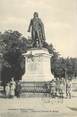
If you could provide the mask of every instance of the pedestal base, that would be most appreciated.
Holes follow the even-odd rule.
[[[49,83],[51,82],[22,82],[21,85],[21,90],[22,94],[21,92],[21,97],[32,97],[30,96],[34,97],[37,97],[44,96],[48,94],[49,94],[50,90],[49,87]]]
[[[54,78],[51,72],[51,67],[50,60],[51,56],[48,51],[48,50],[44,48],[40,49],[37,48],[33,49],[35,48],[28,50],[28,52],[24,54],[25,60],[25,73],[22,78],[22,84],[21,82],[22,92],[21,90],[22,94],[22,95],[26,95],[28,93],[32,93],[36,94],[34,93],[40,94],[40,93],[44,94],[45,92],[45,94],[49,92],[49,82]]]

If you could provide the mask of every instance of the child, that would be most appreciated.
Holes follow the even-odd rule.
[[[10,83],[7,83],[5,87],[5,92],[6,98],[9,98],[10,94]]]

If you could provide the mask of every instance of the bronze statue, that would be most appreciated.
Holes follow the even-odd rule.
[[[32,19],[31,19],[29,27],[28,32],[31,32],[31,34],[33,42],[33,47],[42,47],[44,42],[45,42],[45,35],[44,26],[41,20],[38,16],[38,13],[36,12],[35,11]]]

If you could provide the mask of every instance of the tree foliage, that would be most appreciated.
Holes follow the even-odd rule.
[[[22,52],[26,52],[26,43],[22,42],[24,41],[24,37],[22,37],[21,33],[17,32],[19,31],[14,31],[8,30],[10,31],[6,31],[3,33],[1,33],[0,39],[2,43],[1,45],[0,43],[0,51],[3,55],[3,58],[2,67],[3,65],[2,70],[2,77],[1,77],[3,82],[6,81],[6,82],[10,80],[11,80],[12,76],[13,78],[14,76],[15,80],[20,80],[22,75],[24,72],[24,59],[22,55]],[[26,37],[25,40],[27,41]],[[3,47],[2,45],[3,43]]]

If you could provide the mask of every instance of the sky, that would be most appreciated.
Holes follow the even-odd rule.
[[[44,24],[46,39],[46,40],[48,43],[52,43],[54,47],[61,55],[61,56],[66,57],[77,57],[77,0],[0,0],[0,31],[2,32],[9,29],[16,30],[17,30],[23,34],[26,37],[30,36],[30,33],[27,32],[30,20],[33,16],[33,14],[35,11],[39,13],[39,17],[40,17]]]

